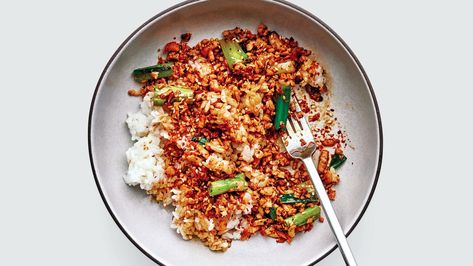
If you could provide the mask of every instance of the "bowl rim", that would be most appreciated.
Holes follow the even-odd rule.
[[[129,41],[142,29],[152,22],[164,15],[184,6],[197,2],[201,2],[206,0],[186,0],[170,7],[160,12],[149,19],[132,32],[119,46],[108,61],[103,70],[99,78],[94,91],[89,110],[88,123],[88,129],[87,133],[89,158],[94,179],[102,200],[105,204],[106,208],[116,224],[122,232],[134,245],[138,249],[151,260],[159,265],[165,265],[157,259],[143,248],[126,230],[120,222],[111,208],[105,196],[96,172],[94,163],[91,140],[91,131],[92,119],[96,98],[103,79],[111,64]],[[373,88],[365,70],[356,56],[343,39],[331,28],[327,24],[310,12],[294,4],[284,0],[266,0],[269,2],[275,2],[296,10],[316,21],[338,40],[353,59],[362,74],[367,85],[372,99],[376,114],[378,124],[379,144],[379,150],[378,161],[374,181],[366,202],[363,207],[361,212],[345,235],[348,237],[358,224],[365,213],[370,203],[376,189],[379,178],[383,156],[383,134],[381,117],[377,100]],[[337,244],[334,244],[329,250],[309,265],[314,265],[325,258],[337,248]]]

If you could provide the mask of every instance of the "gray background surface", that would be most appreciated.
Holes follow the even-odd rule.
[[[3,182],[0,188],[0,265],[155,265],[126,239],[108,214],[95,186],[90,168],[87,149],[87,118],[90,101],[99,75],[114,51],[131,32],[152,16],[178,2],[174,1],[42,1],[16,1],[0,3],[0,68],[2,87],[0,114],[2,125],[0,158]],[[336,31],[348,44],[359,58],[370,78],[380,105],[385,137],[383,166],[376,193],[365,215],[349,239],[360,265],[471,265],[471,244],[473,216],[471,212],[473,176],[471,172],[472,100],[473,43],[471,5],[468,1],[320,1],[298,0],[293,2],[312,12]],[[343,265],[340,254],[336,251],[317,265]]]

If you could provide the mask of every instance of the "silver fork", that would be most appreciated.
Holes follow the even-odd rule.
[[[287,152],[294,158],[301,159],[304,163],[313,183],[323,208],[324,212],[332,230],[336,237],[340,250],[345,261],[346,265],[352,266],[357,265],[348,243],[327,194],[324,186],[319,176],[314,162],[312,156],[316,148],[315,141],[305,116],[299,119],[294,117],[294,119],[289,116],[286,128],[288,133],[287,141],[285,143]],[[300,112],[300,108],[296,100],[296,111]]]

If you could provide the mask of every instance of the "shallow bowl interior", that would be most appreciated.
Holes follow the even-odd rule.
[[[337,187],[337,199],[333,204],[345,232],[352,230],[364,211],[374,190],[381,162],[382,144],[381,126],[377,107],[369,82],[360,65],[346,46],[330,29],[312,15],[287,3],[276,1],[239,0],[235,1],[195,1],[183,3],[152,18],[130,36],[113,56],[99,81],[92,103],[89,124],[89,146],[92,166],[99,189],[108,208],[117,223],[132,242],[154,261],[168,265],[305,265],[316,262],[333,250],[335,241],[327,223],[317,224],[312,231],[297,236],[291,245],[276,243],[274,239],[256,236],[247,241],[234,241],[231,248],[225,253],[211,252],[198,241],[184,241],[170,226],[171,212],[154,203],[139,188],[130,188],[123,181],[122,177],[127,168],[125,152],[132,143],[124,122],[127,112],[138,110],[139,98],[127,96],[127,90],[139,86],[132,81],[131,72],[134,68],[150,65],[156,62],[158,48],[185,32],[192,32],[191,46],[203,38],[220,37],[222,31],[237,26],[255,31],[258,24],[263,22],[284,36],[292,36],[304,47],[313,50],[331,76],[333,93],[332,105],[338,118],[348,133],[353,149],[347,149],[348,162],[341,170],[342,181]]]

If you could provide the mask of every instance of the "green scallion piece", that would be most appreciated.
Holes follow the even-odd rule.
[[[204,137],[201,137],[198,142],[200,145],[205,145],[205,144],[208,140]]]
[[[269,215],[272,220],[272,221],[276,221],[277,214],[276,213],[276,207],[274,206],[273,205],[270,209]]]
[[[244,61],[248,58],[247,54],[245,53],[241,47],[238,42],[231,40],[220,39],[219,42],[223,52],[226,60],[231,70],[232,68],[233,70],[233,65]]]
[[[133,74],[135,81],[143,83],[147,81],[159,78],[168,77],[173,75],[172,65],[174,64],[170,63],[165,63],[163,64],[159,64],[151,66],[135,69],[132,74]]]
[[[339,168],[340,166],[344,164],[344,163],[347,159],[347,157],[343,155],[336,154],[334,155],[333,155],[329,165],[329,167],[333,167],[335,169]]]
[[[274,128],[278,130],[280,129],[282,124],[286,125],[289,113],[289,109],[291,94],[291,90],[290,86],[284,85],[282,87],[282,94],[278,95],[277,99],[276,100],[275,113],[274,124]]]
[[[290,217],[285,219],[285,223],[288,227],[294,224],[298,226],[306,224],[308,219],[314,217],[312,218],[317,219],[320,217],[320,213],[321,209],[318,205],[313,207],[309,208],[306,209],[302,212]]]
[[[306,199],[302,199],[295,197],[291,194],[284,194],[280,196],[280,199],[281,203],[288,204],[296,203],[300,203],[317,202],[318,201],[317,197],[314,195],[311,197]]]
[[[166,101],[165,96],[171,92],[175,93],[174,94],[173,100],[176,100],[181,101],[185,99],[192,99],[194,95],[193,90],[186,88],[175,86],[168,86],[161,89],[155,88],[155,93],[153,97],[153,101],[154,105],[158,105],[159,106],[163,105]]]
[[[243,173],[239,173],[241,174],[237,174],[234,178],[225,179],[212,182],[209,188],[209,194],[210,196],[214,196],[228,192],[237,191],[244,191],[248,188],[248,184]]]

